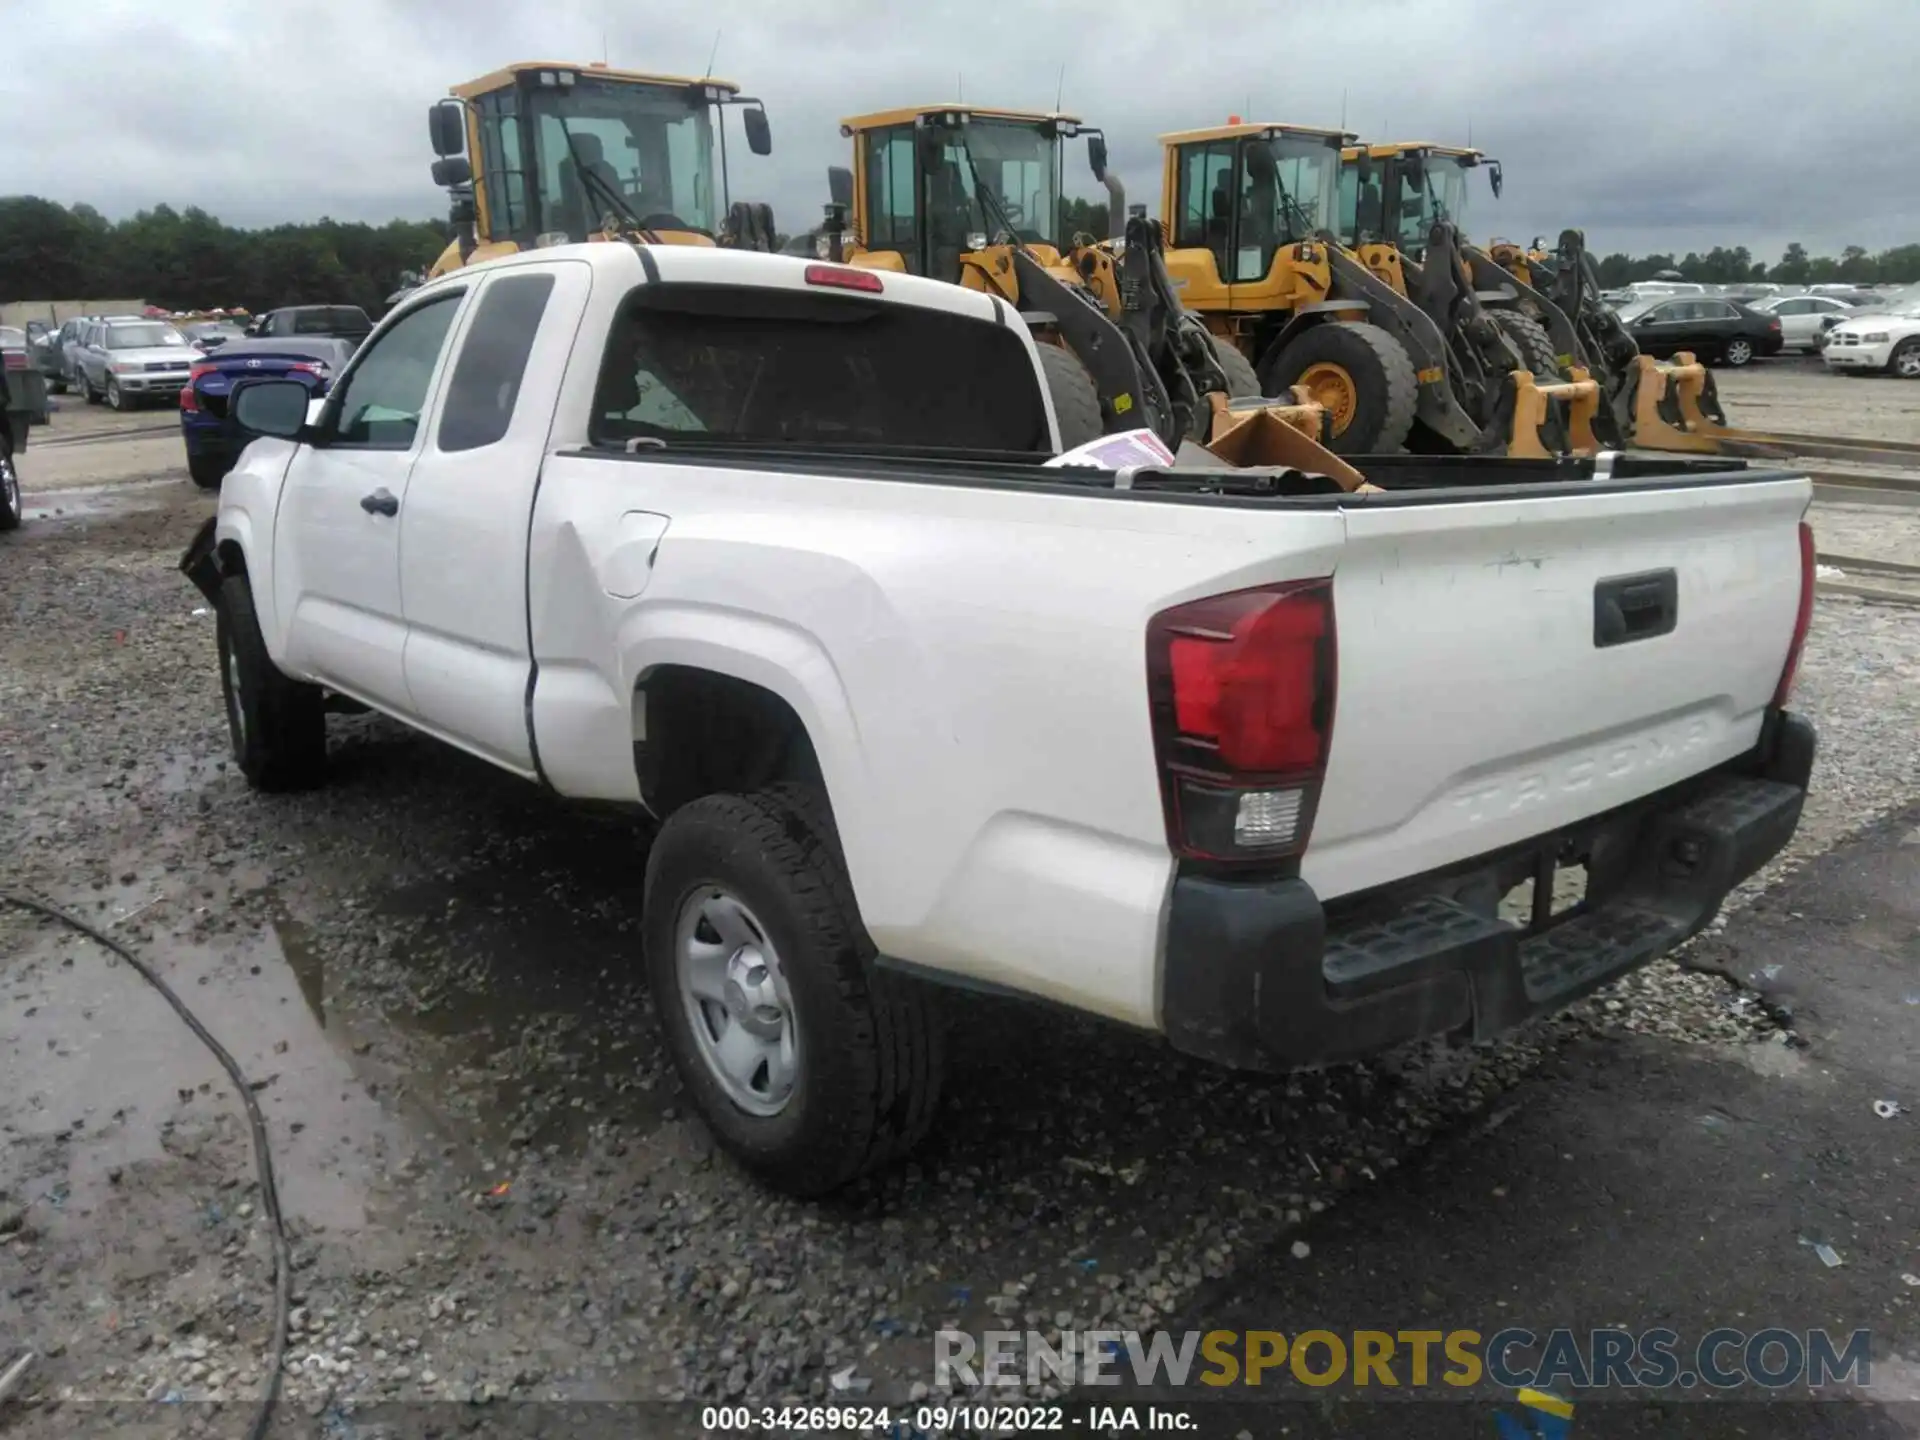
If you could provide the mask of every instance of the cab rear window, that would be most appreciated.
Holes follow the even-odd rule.
[[[596,445],[619,447],[641,438],[856,447],[1031,451],[1050,448],[1039,384],[1021,335],[994,322],[859,297],[743,287],[657,284],[637,288],[613,328],[597,387],[590,437]]]

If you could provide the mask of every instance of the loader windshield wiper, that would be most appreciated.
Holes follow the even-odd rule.
[[[605,204],[610,204],[614,213],[627,222],[648,243],[661,244],[659,236],[642,224],[640,218],[619,192],[585,162],[579,149],[576,138],[563,114],[555,117],[567,145],[583,190],[591,196],[597,193]]]

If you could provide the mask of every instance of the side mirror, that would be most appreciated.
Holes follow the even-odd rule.
[[[756,108],[743,111],[742,120],[750,152],[757,156],[768,156],[771,152],[772,144],[769,120],[764,108]]]
[[[431,173],[434,184],[443,188],[447,188],[469,184],[473,177],[470,161],[463,156],[456,155],[438,159],[432,164]]]
[[[1503,169],[1496,160],[1490,167],[1490,183],[1492,192],[1497,200],[1503,192]]]
[[[257,434],[295,440],[305,427],[310,393],[302,382],[275,379],[241,383],[235,390],[232,405],[233,418],[242,428]]]
[[[832,204],[847,209],[852,209],[854,197],[854,183],[851,168],[840,166],[829,166],[828,171],[829,193]]]
[[[1091,172],[1096,180],[1105,181],[1108,163],[1108,151],[1104,136],[1098,133],[1088,134],[1087,140],[1088,158]]]
[[[464,106],[457,100],[444,100],[431,107],[429,114],[430,141],[436,156],[447,157],[463,154],[466,148],[466,128]]]

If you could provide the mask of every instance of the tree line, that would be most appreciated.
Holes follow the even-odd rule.
[[[165,204],[113,222],[85,203],[67,207],[37,196],[0,197],[0,301],[135,298],[170,309],[242,307],[252,311],[299,303],[351,303],[380,314],[387,296],[428,269],[451,234],[444,222],[395,220],[379,226],[330,220],[249,230],[229,226],[196,207],[178,211]]]
[[[290,303],[353,303],[378,314],[388,294],[425,272],[451,237],[446,222],[394,220],[380,226],[330,220],[249,230],[229,226],[196,207],[178,211],[164,204],[114,223],[85,203],[69,207],[36,197],[0,197],[0,301],[138,297],[170,309],[242,307],[256,311]],[[1920,282],[1920,243],[1875,253],[1850,245],[1838,257],[1813,255],[1796,242],[1772,265],[1756,260],[1745,246],[1715,247],[1705,253],[1630,255],[1615,252],[1597,260],[1601,283],[1611,289],[1673,270],[1690,282],[1731,284],[1765,281],[1787,284]],[[1108,208],[1105,200],[1063,199],[1063,234],[1108,234]]]

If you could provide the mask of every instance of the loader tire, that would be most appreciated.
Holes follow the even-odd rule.
[[[1227,393],[1229,399],[1261,396],[1261,388],[1258,376],[1252,364],[1231,340],[1217,335],[1209,335],[1210,341],[1216,358],[1226,376],[1228,384]]]
[[[1043,342],[1037,348],[1057,421],[1062,452],[1097,439],[1104,433],[1099,397],[1091,376],[1077,357],[1063,347]]]
[[[1558,382],[1564,378],[1549,334],[1536,320],[1516,311],[1502,310],[1488,312],[1494,323],[1520,352],[1530,371],[1539,379],[1550,382]]]
[[[1305,384],[1313,398],[1326,408],[1331,424],[1330,450],[1343,455],[1391,453],[1400,449],[1411,431],[1416,413],[1418,377],[1405,348],[1382,328],[1364,323],[1324,322],[1305,330],[1278,352],[1270,351],[1261,365],[1262,393],[1282,397],[1296,384]]]

